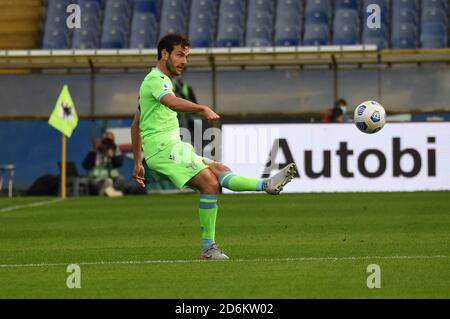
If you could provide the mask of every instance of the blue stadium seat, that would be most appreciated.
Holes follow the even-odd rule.
[[[417,24],[418,17],[417,12],[411,9],[407,8],[401,8],[392,11],[392,24],[399,23],[410,23]]]
[[[66,12],[66,9],[69,4],[73,3],[73,1],[69,0],[48,0],[47,11],[47,17],[50,16],[60,16],[64,14],[65,16]]]
[[[305,13],[305,23],[320,24],[328,24],[329,22],[330,15],[323,11],[309,11]]]
[[[301,44],[301,30],[298,26],[287,24],[283,26],[285,27],[277,27],[275,35],[275,45],[278,46],[296,46]]]
[[[109,0],[105,2],[104,20],[103,18],[102,34],[100,44],[101,48],[128,48],[128,41],[130,30],[130,22],[132,13],[129,0]]]
[[[340,9],[335,11],[334,20],[334,24],[339,23],[349,25],[353,24],[357,26],[359,29],[360,25],[360,17],[358,13],[358,11],[351,9]]]
[[[359,4],[358,0],[336,0],[335,3],[335,10],[342,10],[340,9],[349,10],[354,10],[359,11]]]
[[[330,18],[332,14],[332,5],[330,0],[307,0],[306,3],[305,11],[305,15],[307,15],[312,12],[321,12],[325,14]]]
[[[383,49],[388,47],[388,32],[387,28],[381,27],[383,28],[367,28],[365,24],[364,25],[362,36],[362,43],[365,44],[373,44],[378,46],[378,49]]]
[[[304,0],[278,0],[277,3],[276,15],[275,32],[275,36],[274,40],[276,46],[296,46],[301,44],[302,25],[303,27],[302,19]]]
[[[304,0],[278,0],[277,3],[277,10],[276,8],[277,13],[286,13],[291,12],[297,14],[303,14],[304,2]]]
[[[403,9],[407,9],[412,10],[412,11],[417,13],[418,11],[418,5],[417,0],[396,0],[392,1],[392,9],[393,11]]]
[[[303,40],[303,44],[306,45],[328,45],[330,41],[329,40],[329,29],[327,25],[323,24],[305,24],[305,28]]]
[[[359,34],[359,29],[357,26],[350,24],[339,23],[335,23],[333,29],[333,44],[336,45],[353,45],[358,44],[360,43]]]
[[[131,29],[130,40],[130,48],[154,48],[156,39],[157,21],[155,16],[152,12],[148,12],[140,13],[135,11],[133,18]]]
[[[198,12],[211,12],[215,14],[213,15],[216,15],[218,10],[219,0],[192,0],[191,3],[191,13]]]
[[[244,13],[246,6],[247,5],[246,0],[221,0],[220,3],[220,11],[221,13],[226,11]]]
[[[182,0],[164,0],[162,6],[162,14],[159,29],[159,38],[161,38],[168,33],[175,32],[187,34],[187,26],[188,12],[189,10],[188,5],[188,1]]]
[[[422,0],[422,10],[432,8],[447,10],[448,6],[448,1],[446,0]]]
[[[262,25],[260,26],[255,25],[248,28],[247,27],[246,38],[246,46],[272,46],[272,30],[267,27]]]
[[[214,45],[214,35],[216,31],[218,7],[219,2],[216,0],[192,0],[190,13],[191,12],[189,24],[189,38],[193,46],[198,47],[210,47]]]
[[[190,28],[189,33],[189,38],[193,47],[201,47],[199,48],[212,47],[214,44],[214,38],[213,34],[210,29],[206,28],[202,26],[197,26],[193,28]]]
[[[67,33],[64,32],[56,29],[52,29],[54,30],[46,30],[43,41],[43,48],[46,49],[65,49],[68,47],[69,43],[69,39]]]
[[[244,0],[221,0],[220,3],[219,17],[218,19],[219,23],[217,33],[217,46],[222,47],[230,47],[241,46],[243,43],[243,39],[245,15],[246,1]]]
[[[104,30],[101,41],[101,48],[108,49],[119,49],[126,48],[127,46],[126,35],[122,28],[112,28],[108,30]]]
[[[447,24],[448,19],[447,18],[447,14],[445,10],[436,8],[428,8],[422,10],[421,22],[424,23],[440,23]]]
[[[273,14],[274,8],[274,1],[272,0],[248,0],[249,4],[248,5],[248,11],[251,12],[265,12],[271,15]]]
[[[447,30],[448,32],[447,26],[441,23],[430,22],[428,23],[422,24],[420,40],[421,46],[423,48],[443,48],[447,47]]]
[[[80,28],[82,29],[75,29],[73,35],[72,48],[75,49],[94,49],[98,47],[98,32],[95,32],[89,29],[84,29]]]
[[[392,48],[400,49],[401,48],[417,48],[418,44],[417,37],[417,28],[415,24],[411,23],[397,23],[393,25],[391,40],[391,44]]]
[[[134,12],[136,13],[140,13],[153,14],[157,20],[160,16],[160,6],[161,8],[160,0],[134,0]]]
[[[217,39],[217,46],[220,47],[238,47],[242,45],[242,36],[243,32],[241,28],[239,26],[233,25],[229,24],[231,25],[224,26],[222,30],[219,26],[219,31]]]
[[[43,40],[43,48],[48,49],[65,49],[69,47],[72,33],[72,30],[67,28],[66,23],[67,15],[66,8],[72,2],[69,0],[49,0],[48,4],[47,13],[44,29]]]

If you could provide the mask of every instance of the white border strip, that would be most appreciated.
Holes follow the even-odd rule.
[[[55,202],[58,202],[63,200],[60,198],[56,198],[58,199],[53,199],[46,201],[36,202],[28,204],[13,206],[8,207],[0,209],[0,213],[13,211],[14,210],[25,208],[36,207],[41,206]]]
[[[359,256],[337,257],[309,257],[287,258],[272,258],[248,259],[212,260],[216,262],[286,262],[319,261],[337,261],[360,260],[367,260],[382,259],[397,260],[420,259],[446,259],[450,258],[449,256],[441,255],[436,255],[434,256]],[[146,264],[178,264],[191,263],[212,262],[198,259],[193,260],[159,260],[137,261],[108,261],[86,262],[50,263],[10,264],[0,264],[0,268],[12,268],[35,267],[49,267],[66,266],[70,264],[87,265],[124,265],[135,264],[139,265]]]

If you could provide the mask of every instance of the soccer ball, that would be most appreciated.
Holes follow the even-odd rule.
[[[382,105],[375,101],[365,101],[356,108],[354,112],[354,122],[358,129],[363,132],[369,134],[375,133],[381,130],[385,124],[385,111]]]

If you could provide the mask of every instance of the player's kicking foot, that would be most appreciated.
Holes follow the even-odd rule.
[[[222,252],[217,246],[216,244],[212,244],[210,247],[203,250],[201,254],[200,259],[205,260],[227,260],[230,258]]]
[[[274,195],[278,195],[283,189],[283,187],[293,179],[297,171],[296,172],[296,167],[295,163],[290,163],[278,173],[271,177],[267,180],[267,185],[265,191],[269,194]]]

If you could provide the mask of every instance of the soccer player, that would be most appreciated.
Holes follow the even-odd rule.
[[[259,179],[240,176],[233,174],[229,168],[223,164],[197,155],[191,145],[181,141],[177,112],[197,112],[210,121],[217,121],[220,117],[209,106],[193,103],[174,95],[171,77],[181,75],[187,63],[189,52],[190,43],[182,34],[170,33],[163,37],[158,44],[158,60],[157,64],[144,79],[140,87],[139,104],[131,129],[132,145],[135,163],[132,177],[144,188],[144,168],[142,164],[142,148],[147,165],[155,172],[165,177],[174,183],[181,190],[187,187],[200,191],[200,200],[198,209],[202,231],[203,247],[200,259],[230,259],[218,247],[215,242],[215,227],[218,208],[217,197],[221,186],[234,191],[259,191],[277,195],[292,178],[296,172],[295,164],[291,163],[275,175],[268,179]]]

